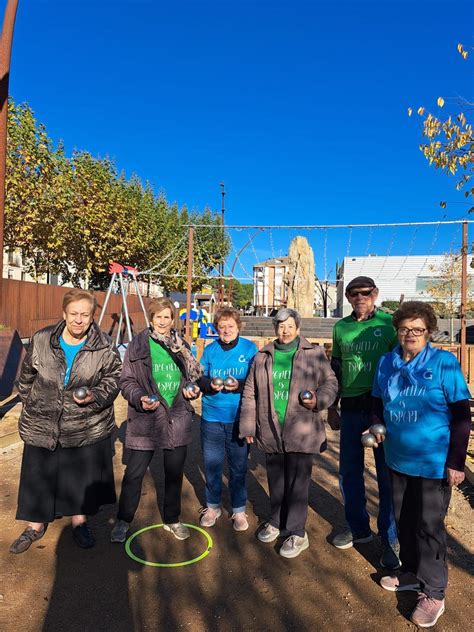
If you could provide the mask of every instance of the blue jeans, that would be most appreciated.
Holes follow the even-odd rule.
[[[370,418],[366,412],[345,410],[343,405],[341,415],[340,448],[340,487],[344,499],[346,520],[352,532],[356,535],[366,534],[370,530],[369,521],[369,516],[366,509],[366,500],[364,480],[364,448],[361,443],[361,434],[370,427]],[[379,508],[377,522],[379,534],[384,542],[393,543],[397,541],[397,533],[391,493],[391,487],[388,468],[385,461],[383,445],[379,444],[378,448],[374,449],[375,460],[379,497]]]
[[[229,488],[233,513],[245,511],[247,499],[246,480],[248,453],[248,446],[245,440],[240,440],[238,436],[238,422],[225,423],[217,422],[208,422],[202,419],[201,426],[201,442],[206,482],[206,501],[208,507],[216,509],[221,507],[222,479],[224,460],[227,454],[229,470]]]

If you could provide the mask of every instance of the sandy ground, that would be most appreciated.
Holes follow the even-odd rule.
[[[392,594],[380,589],[379,540],[344,551],[335,550],[327,540],[345,524],[337,480],[338,434],[328,430],[329,450],[315,461],[311,486],[308,531],[311,548],[292,561],[278,555],[276,545],[259,543],[254,536],[258,525],[266,518],[269,507],[263,455],[252,449],[249,464],[249,531],[236,533],[225,516],[209,531],[214,543],[209,555],[194,565],[172,569],[147,567],[128,558],[123,546],[108,542],[116,508],[110,505],[90,520],[98,543],[92,550],[80,550],[73,544],[69,519],[56,520],[49,528],[46,535],[25,554],[14,556],[7,549],[23,527],[14,518],[22,445],[18,443],[0,449],[0,547],[2,564],[0,574],[0,632],[172,631],[176,630],[281,632],[291,630],[397,631],[417,629],[407,619],[416,599],[415,593]],[[447,520],[450,574],[446,612],[435,629],[456,632],[470,628],[474,619],[472,504],[474,500],[472,485],[455,490]],[[171,562],[194,558],[206,548],[205,538],[196,530],[186,542],[180,542],[159,528],[138,537],[132,550],[149,561]],[[199,445],[199,420],[196,416],[194,440],[188,454],[183,491],[182,521],[198,525],[198,509],[204,502],[204,487]],[[140,506],[132,531],[161,522],[154,482],[161,500],[163,487],[162,463],[158,454],[145,480]],[[114,438],[116,483],[119,491],[122,474],[123,426]],[[373,463],[367,463],[368,508],[373,518],[376,506],[376,491]],[[117,421],[121,425],[125,418],[124,401],[117,400]],[[226,493],[225,506],[230,509]]]

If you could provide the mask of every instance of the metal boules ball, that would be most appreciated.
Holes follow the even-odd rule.
[[[376,437],[372,434],[370,433],[366,433],[361,436],[361,441],[362,445],[366,448],[374,447],[377,443]]]
[[[195,384],[191,383],[187,383],[184,388],[186,392],[187,392],[193,395],[196,391],[197,390],[197,386]]]
[[[224,382],[224,381],[222,378],[218,377],[213,377],[211,381],[214,386],[223,386]]]
[[[374,424],[369,428],[369,432],[374,435],[380,434],[385,436],[386,434],[386,428],[383,424],[377,423],[378,424]]]
[[[150,403],[154,403],[158,401],[158,396],[155,394],[150,394],[152,395],[148,395],[148,399]]]
[[[311,391],[306,389],[306,390],[301,391],[300,396],[301,400],[311,400],[313,396],[312,392]]]
[[[87,398],[88,394],[88,389],[85,387],[79,387],[74,390],[73,394],[76,399],[80,400],[84,400]]]
[[[229,386],[234,386],[236,382],[236,380],[234,377],[230,376],[229,376],[224,379],[224,384],[226,387]]]

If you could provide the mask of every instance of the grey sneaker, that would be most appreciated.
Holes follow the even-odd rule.
[[[168,524],[163,525],[164,530],[168,531],[172,533],[176,539],[180,540],[184,540],[190,537],[190,533],[189,528],[180,522],[176,523]]]
[[[429,597],[423,593],[418,596],[417,605],[410,617],[411,621],[421,628],[426,628],[434,626],[440,617],[444,613],[445,607],[445,600],[439,600]]]
[[[398,573],[382,577],[379,584],[386,590],[393,592],[412,591],[420,591],[420,584],[415,574],[411,572],[405,572],[403,573]]]
[[[273,526],[268,522],[266,522],[262,530],[258,533],[257,538],[262,542],[269,543],[274,541],[278,538],[280,534],[280,530]]]
[[[298,556],[302,551],[306,550],[309,546],[309,541],[307,533],[303,537],[296,535],[292,535],[285,540],[282,546],[279,551],[280,555],[286,558],[293,558]]]
[[[32,543],[42,538],[45,532],[45,527],[44,525],[42,531],[39,532],[32,528],[28,526],[15,541],[11,544],[9,551],[14,554],[19,554],[24,552],[29,549]]]
[[[111,532],[110,541],[113,542],[121,543],[125,542],[128,532],[130,528],[130,524],[123,520],[118,519],[116,522]]]
[[[395,570],[400,568],[401,564],[397,552],[398,546],[395,544],[392,545],[385,541],[382,545],[382,552],[380,560],[380,565],[384,568],[391,570]]]
[[[372,534],[370,530],[364,534],[353,534],[351,530],[348,529],[343,532],[337,535],[333,538],[332,543],[336,548],[341,549],[346,549],[350,548],[355,544],[361,544],[370,542],[373,538]]]
[[[200,510],[201,517],[199,521],[201,526],[207,527],[211,527],[215,525],[217,520],[221,516],[222,510],[219,508],[217,509],[209,507],[206,507]]]

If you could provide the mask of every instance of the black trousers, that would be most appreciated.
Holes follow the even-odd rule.
[[[128,460],[122,485],[117,518],[132,523],[140,499],[143,479],[154,454],[154,450],[148,451],[130,450]],[[178,523],[181,510],[181,493],[185,460],[188,446],[180,446],[173,449],[163,449],[165,481],[165,488],[163,514],[163,520],[165,524]]]
[[[413,572],[418,578],[422,591],[428,596],[435,599],[444,599],[448,578],[446,532],[444,522],[451,496],[451,490],[445,479],[430,479],[405,475],[390,469],[390,473],[394,508],[400,546],[400,556],[403,572]]]
[[[288,536],[293,535],[304,536],[308,510],[308,499],[313,460],[313,454],[297,453],[275,453],[266,455],[266,465],[270,496],[271,511],[270,524],[280,530],[282,536]]]

